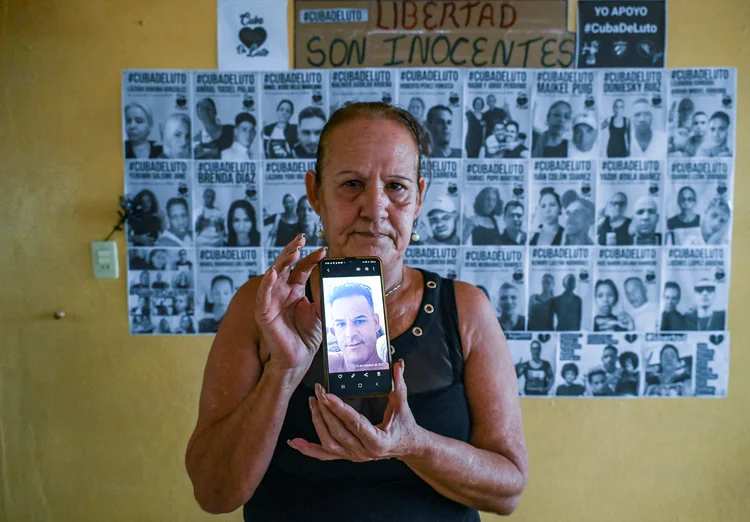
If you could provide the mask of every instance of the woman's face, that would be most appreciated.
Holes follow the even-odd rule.
[[[181,313],[187,311],[188,300],[188,296],[184,294],[176,294],[174,302],[174,308],[176,313]]]
[[[613,111],[615,116],[620,116],[624,110],[624,102],[621,100],[616,100],[614,103],[613,107]]]
[[[608,284],[601,284],[596,290],[595,298],[597,306],[601,315],[610,315],[615,302],[614,294],[611,288]]]
[[[190,154],[190,131],[186,121],[174,118],[176,119],[169,119],[165,125],[164,132],[164,149],[165,155],[169,158],[187,158]]]
[[[664,350],[661,356],[661,364],[663,369],[674,370],[678,365],[679,361],[679,357],[676,351],[670,348],[665,350]]]
[[[487,190],[480,201],[480,205],[479,206],[484,216],[490,216],[494,210],[498,203],[498,197],[497,193],[493,190]]]
[[[232,285],[227,281],[223,279],[214,284],[211,290],[211,297],[214,304],[214,315],[220,317],[224,315],[232,297],[233,291]]]
[[[557,104],[554,108],[550,110],[547,119],[549,130],[558,133],[564,133],[570,125],[571,121],[571,110],[569,106],[563,103],[564,104]]]
[[[163,251],[159,250],[153,253],[153,264],[154,268],[159,269],[165,269],[167,262],[167,254]]]
[[[232,217],[231,222],[237,236],[238,240],[246,240],[249,238],[249,234],[253,227],[253,223],[247,212],[244,208],[239,207],[235,209]]]
[[[310,225],[315,225],[315,217],[316,215],[314,210],[311,206],[307,198],[301,198],[301,199],[297,207],[298,214],[298,218],[303,224]]]
[[[483,100],[480,98],[475,98],[473,102],[473,109],[478,112],[482,111],[484,104]]]
[[[278,120],[284,123],[288,123],[292,117],[293,111],[291,105],[287,103],[281,103],[277,110],[277,116]]]
[[[627,372],[633,372],[635,371],[635,367],[631,358],[629,357],[624,359],[624,367]]]
[[[285,211],[290,212],[294,211],[296,206],[296,202],[293,196],[292,196],[288,194],[284,196],[283,201],[283,206],[285,210]]]
[[[541,216],[544,224],[551,225],[558,224],[559,217],[561,213],[561,209],[555,197],[551,194],[545,194],[540,199],[539,207],[541,211]]]
[[[420,100],[414,98],[409,101],[407,111],[418,121],[421,123],[424,111],[424,106]]]
[[[126,132],[129,140],[136,142],[146,141],[151,130],[147,116],[139,107],[129,107],[126,111]]]
[[[153,207],[153,201],[150,195],[144,193],[140,198],[140,204],[142,212],[147,213],[151,211]]]
[[[729,220],[729,215],[725,209],[714,206],[707,212],[706,212],[702,218],[701,225],[703,232],[706,236],[711,236],[723,230],[726,226]]]
[[[553,292],[554,286],[554,279],[550,276],[544,276],[542,279],[542,287],[543,293],[547,294],[551,294]]]
[[[317,207],[328,239],[330,256],[379,256],[385,264],[401,262],[410,240],[412,227],[421,208],[424,179],[417,181],[418,153],[412,134],[398,123],[388,120],[355,119],[346,122],[335,128],[330,135],[329,151],[322,175],[321,184],[317,188],[309,175],[307,188],[308,198],[313,207]]]
[[[188,315],[183,315],[180,320],[180,328],[187,331],[191,328],[192,324],[190,319]]]
[[[726,146],[728,138],[728,126],[721,118],[715,118],[709,121],[709,132],[715,147],[722,147]]]

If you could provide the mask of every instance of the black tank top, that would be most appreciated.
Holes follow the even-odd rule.
[[[362,463],[343,461],[324,462],[303,455],[286,444],[286,440],[301,437],[312,442],[319,443],[311,418],[307,399],[314,395],[314,383],[323,383],[323,355],[319,349],[306,376],[292,395],[272,460],[266,473],[251,499],[244,506],[244,521],[281,522],[303,520],[307,522],[396,521],[423,522],[480,522],[478,512],[441,495],[400,461],[393,459]],[[394,349],[393,360],[404,359],[408,402],[417,423],[425,429],[444,436],[468,442],[470,434],[470,415],[463,384],[463,359],[453,281],[420,269],[424,279],[424,295],[416,321],[406,332],[390,341]],[[349,402],[354,408],[376,424],[381,422],[388,398],[374,398]],[[308,284],[307,297],[313,300]]]

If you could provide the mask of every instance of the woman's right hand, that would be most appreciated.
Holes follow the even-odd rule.
[[[311,303],[305,295],[306,282],[317,263],[325,257],[326,249],[322,248],[299,260],[301,248],[305,245],[305,236],[301,234],[286,246],[263,277],[257,292],[255,317],[261,337],[261,353],[268,353],[269,357],[265,365],[299,381],[308,370],[315,354],[322,341],[322,326],[319,305]]]

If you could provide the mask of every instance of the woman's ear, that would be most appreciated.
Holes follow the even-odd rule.
[[[418,183],[417,205],[416,216],[420,215],[422,207],[427,186],[426,180],[424,176],[420,176]]]
[[[320,216],[320,212],[321,204],[318,192],[319,188],[316,179],[316,173],[310,169],[305,176],[305,184],[308,201],[315,212]]]

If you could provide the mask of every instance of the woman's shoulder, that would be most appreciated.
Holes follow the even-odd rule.
[[[479,321],[482,318],[476,314],[489,313],[495,318],[494,311],[490,302],[486,295],[478,288],[473,284],[463,281],[455,280],[455,287],[456,306],[461,314],[465,319],[470,321],[475,320]]]

